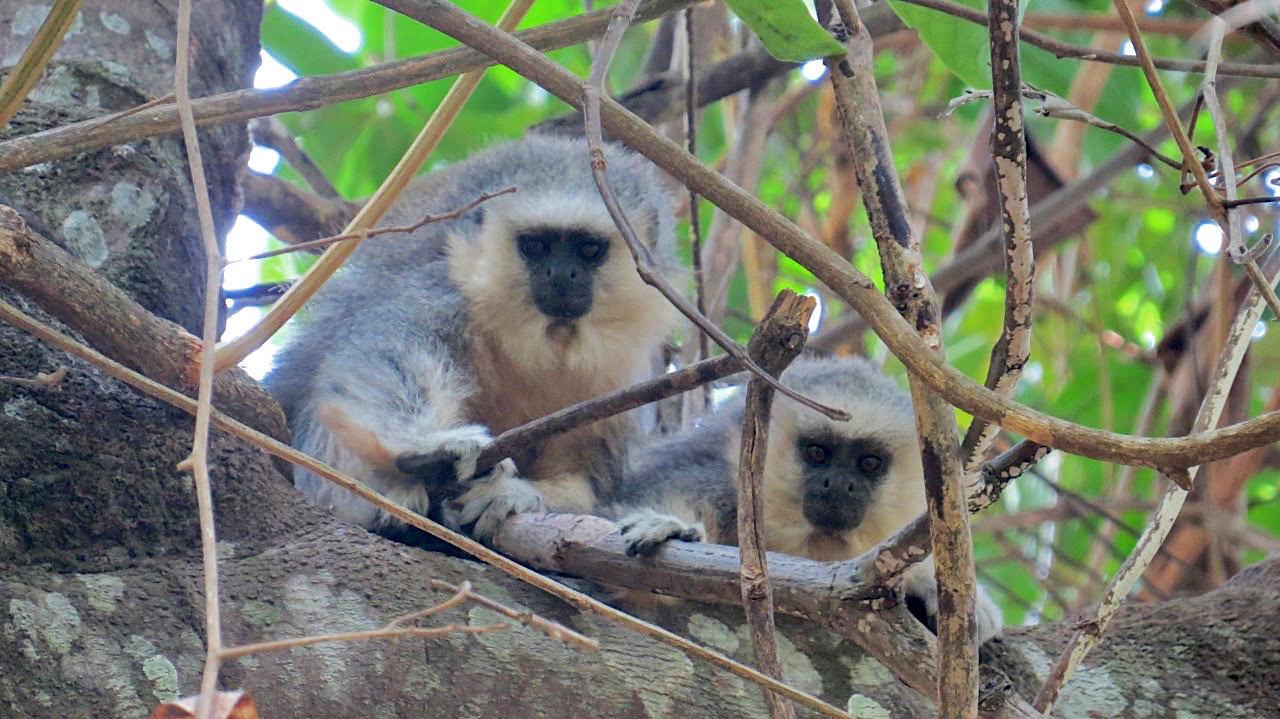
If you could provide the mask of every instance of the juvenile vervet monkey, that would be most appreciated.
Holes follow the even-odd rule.
[[[782,397],[772,403],[763,481],[766,549],[827,562],[853,558],[899,530],[926,509],[921,459],[910,396],[862,358],[799,358],[782,374],[782,381],[807,397],[851,413],[852,420],[840,423]],[[735,479],[739,463],[743,398],[741,394],[701,420],[700,425],[633,451],[627,472],[616,488],[611,514],[618,521],[630,554],[649,554],[670,539],[737,545]],[[907,572],[902,583],[908,606],[931,627],[936,625],[937,597],[932,556]],[[980,587],[976,609],[980,644],[998,633],[1002,624],[1000,611]]]
[[[295,447],[365,482],[389,498],[421,513],[429,511],[428,487],[469,480],[475,472],[477,457],[497,434],[568,405],[651,377],[654,361],[678,318],[667,301],[641,280],[592,180],[587,149],[581,140],[537,135],[486,150],[463,162],[415,180],[388,214],[385,224],[410,225],[429,213],[444,213],[514,184],[518,191],[489,200],[455,220],[427,224],[410,235],[388,235],[364,241],[347,265],[316,294],[266,380],[290,421]],[[555,436],[476,479],[444,516],[455,527],[475,523],[474,533],[484,540],[511,512],[540,510],[589,512],[623,467],[623,453],[638,418],[631,414]],[[613,144],[606,150],[612,187],[636,231],[666,274],[677,268],[670,199],[649,162]],[[399,529],[387,514],[331,483],[297,467],[295,486],[349,521],[371,528]]]

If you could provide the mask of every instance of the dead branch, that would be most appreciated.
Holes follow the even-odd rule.
[[[684,78],[684,98],[685,112],[684,121],[686,149],[693,156],[697,157],[697,112],[698,106],[697,64],[694,21],[695,8],[686,8],[682,15],[685,32],[685,54],[683,66]],[[688,194],[691,267],[694,290],[695,307],[700,314],[707,315],[702,254],[702,232],[698,196],[695,191],[689,189]],[[697,362],[710,358],[709,337],[699,332]],[[703,411],[710,407],[710,392],[708,386],[704,384],[702,394]]]
[[[504,432],[477,459],[477,472],[483,472],[506,457],[511,456],[540,439],[620,414],[626,411],[682,393],[742,371],[744,367],[738,360],[726,354],[696,363],[676,372],[663,375],[627,388],[593,398],[564,408],[542,418]]]
[[[34,379],[29,378],[6,376],[0,376],[0,382],[28,388],[49,391],[57,391],[59,383],[65,378],[67,371],[66,366],[61,366],[51,373],[40,373]]]
[[[783,669],[778,657],[774,621],[774,601],[765,551],[765,519],[763,478],[768,442],[768,428],[773,396],[772,387],[753,377],[747,387],[740,447],[739,469],[735,478],[737,500],[736,528],[739,550],[739,577],[741,596],[757,664],[762,670],[780,680],[784,680]],[[816,300],[784,290],[776,299],[755,332],[749,344],[749,353],[771,374],[777,376],[800,354],[807,335],[808,320],[816,306]],[[766,691],[765,698],[773,719],[794,717],[794,707],[781,696]]]
[[[409,234],[428,224],[458,218],[483,203],[496,197],[517,191],[515,185],[493,192],[483,193],[473,200],[451,211],[435,214],[428,214],[410,225],[396,226],[384,226],[329,236],[263,252],[247,257],[229,260],[228,264],[238,262],[259,260],[297,251],[309,251],[330,246],[336,243],[353,240],[364,240],[386,234]]]
[[[187,392],[198,384],[192,371],[201,342],[176,323],[154,316],[124,292],[79,260],[30,228],[18,211],[0,204],[0,282],[16,290],[74,330],[106,354],[166,386]],[[236,369],[218,376],[214,386],[216,403],[234,417],[277,438],[288,438],[284,416],[276,402],[243,371]]]

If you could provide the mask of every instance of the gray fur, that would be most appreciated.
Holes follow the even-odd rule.
[[[764,480],[765,534],[771,549],[826,560],[850,558],[866,550],[917,516],[924,508],[922,473],[910,395],[862,358],[800,358],[781,376],[784,383],[806,396],[850,412],[852,421],[840,424],[780,396],[774,399]],[[744,398],[741,392],[688,431],[656,440],[632,453],[627,472],[617,486],[612,503],[601,512],[618,520],[630,554],[651,554],[665,541],[699,536],[714,542],[736,545],[736,477]],[[800,510],[805,492],[794,487],[813,469],[803,466],[795,447],[800,438],[812,434],[828,434],[855,447],[866,441],[888,450],[886,474],[866,481],[874,485],[856,496],[869,498],[869,506],[858,508],[854,525],[845,530],[827,530],[812,524]],[[931,619],[937,613],[937,597],[932,558],[915,566],[903,579],[904,593],[918,600]],[[977,617],[982,642],[998,633],[1001,625],[999,610],[979,586]],[[852,467],[835,467],[849,477],[861,477]]]
[[[453,460],[456,477],[462,481],[474,472],[476,455],[491,442],[490,429],[469,417],[475,404],[502,405],[502,396],[484,396],[474,365],[474,309],[467,295],[450,277],[451,251],[480,252],[476,240],[487,222],[541,202],[553,208],[563,197],[608,220],[591,176],[587,148],[582,140],[548,136],[532,136],[485,150],[462,162],[414,180],[385,218],[385,225],[402,225],[461,207],[481,195],[515,185],[518,191],[487,201],[459,218],[425,225],[409,235],[386,235],[364,241],[347,264],[317,294],[286,332],[288,339],[265,383],[286,411],[297,448],[357,477],[388,497],[425,514],[429,501],[423,482],[386,465],[375,466],[317,415],[337,408],[357,433],[341,436],[375,436],[378,446],[397,456],[436,453]],[[664,273],[677,267],[669,200],[651,163],[612,144],[607,151],[611,185],[632,220],[649,229],[644,238]],[[348,520],[370,528],[386,524],[390,518],[366,502],[299,467],[294,478],[299,489]],[[593,487],[620,466],[631,422],[620,421],[604,426],[581,463]],[[537,493],[520,486],[494,510],[505,512],[542,508]],[[520,481],[501,469],[484,487],[510,489]],[[617,352],[656,356],[657,344],[617,348]],[[555,226],[560,218],[547,216],[539,222]],[[597,296],[611,292],[609,285],[596,286]],[[474,505],[462,513],[476,520]],[[520,295],[513,287],[511,303],[518,304]],[[609,250],[627,255],[620,243]],[[450,238],[465,240],[450,250]],[[547,377],[548,387],[562,378]]]

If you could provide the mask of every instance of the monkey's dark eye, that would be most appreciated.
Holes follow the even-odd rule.
[[[537,259],[542,257],[548,252],[548,245],[545,240],[535,237],[523,237],[518,240],[518,249],[523,256],[528,259]]]
[[[805,445],[802,450],[804,461],[811,466],[824,466],[828,464],[832,454],[829,448],[819,443],[812,442]]]
[[[594,242],[586,242],[580,245],[579,250],[580,255],[585,259],[591,261],[598,260],[603,256],[605,247],[604,243]]]
[[[870,474],[877,472],[883,465],[883,461],[881,457],[871,454],[861,456],[858,460],[858,467],[863,473]]]

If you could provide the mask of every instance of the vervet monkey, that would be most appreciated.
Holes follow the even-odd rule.
[[[768,550],[825,561],[850,559],[875,546],[926,510],[920,450],[910,396],[862,358],[800,358],[782,374],[782,381],[807,397],[850,413],[853,419],[842,423],[782,397],[772,403],[763,480],[765,545]],[[618,521],[630,554],[650,554],[668,539],[737,545],[735,477],[738,471],[744,398],[738,396],[701,420],[700,425],[633,451],[627,472],[617,486],[608,513]],[[937,617],[937,594],[931,557],[910,569],[902,580],[907,603],[928,624]],[[998,608],[979,587],[976,611],[980,643],[999,633],[1003,621]]]
[[[310,302],[265,382],[286,411],[297,448],[369,484],[387,497],[423,514],[431,502],[427,488],[471,479],[478,456],[497,434],[577,402],[650,378],[662,344],[676,326],[677,315],[666,300],[641,280],[592,179],[588,151],[583,140],[537,135],[492,148],[411,183],[387,216],[386,224],[409,225],[425,216],[460,208],[484,194],[515,186],[517,191],[486,201],[457,219],[427,224],[407,236],[386,235],[364,241],[350,261]],[[638,420],[634,412],[551,437],[476,479],[445,517],[458,526],[475,522],[475,535],[487,539],[507,515],[521,510],[590,511],[622,469],[624,450]],[[677,268],[670,200],[651,164],[616,144],[606,150],[611,186],[637,233],[666,274]],[[307,470],[296,468],[295,486],[349,521],[368,527],[397,529],[389,515]]]

